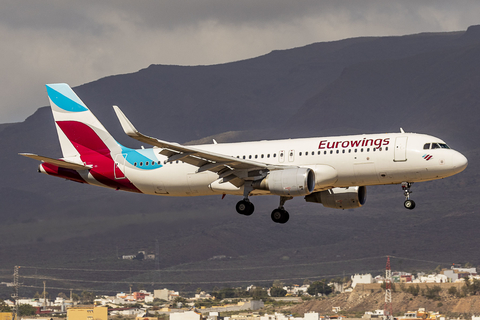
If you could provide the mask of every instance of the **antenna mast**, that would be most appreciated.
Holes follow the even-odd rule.
[[[392,294],[391,296],[392,290],[391,292],[392,276],[390,264],[390,259],[388,255],[387,257],[386,269],[385,280],[385,302],[384,313],[385,319],[389,320],[393,319]]]

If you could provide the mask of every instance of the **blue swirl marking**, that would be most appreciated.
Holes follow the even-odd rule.
[[[57,106],[62,109],[66,111],[73,112],[81,112],[89,110],[85,105],[67,84],[50,84],[46,86],[48,95],[52,102]]]
[[[151,170],[163,167],[163,164],[158,164],[159,160],[156,157],[153,149],[140,149],[136,150],[125,147],[119,144],[122,150],[122,154],[126,155],[126,161],[133,166],[136,164],[137,168],[145,170]],[[142,163],[142,166],[139,164]],[[148,163],[148,165],[145,164]]]

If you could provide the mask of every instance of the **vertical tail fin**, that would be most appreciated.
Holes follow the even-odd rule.
[[[111,153],[111,151],[119,151],[120,147],[109,133],[71,88],[68,84],[61,83],[46,85],[51,107],[57,130],[63,155],[64,158],[79,157],[85,157],[96,154],[106,155]]]

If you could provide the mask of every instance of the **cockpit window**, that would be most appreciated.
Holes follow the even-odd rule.
[[[423,148],[424,149],[430,149],[430,143],[426,143]]]
[[[432,143],[431,149],[437,149],[441,148],[446,149],[450,149],[450,148],[447,144],[443,143]],[[424,147],[425,149],[425,146]]]

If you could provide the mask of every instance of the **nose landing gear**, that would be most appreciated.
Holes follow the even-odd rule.
[[[402,188],[404,192],[405,199],[404,206],[405,208],[411,210],[415,208],[415,202],[412,200],[410,200],[410,195],[412,192],[410,189],[413,183],[406,182],[402,182]]]

